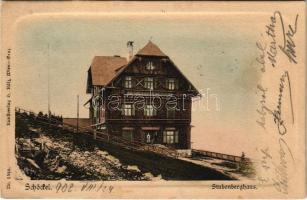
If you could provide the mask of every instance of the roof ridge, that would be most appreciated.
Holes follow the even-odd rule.
[[[140,49],[136,54],[136,55],[147,56],[152,56],[167,57],[167,55],[163,52],[162,51],[159,47],[150,40],[149,41],[142,49]]]

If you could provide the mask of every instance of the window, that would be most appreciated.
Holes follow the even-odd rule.
[[[152,61],[149,61],[146,66],[146,69],[149,70],[154,70],[155,68],[155,66]]]
[[[147,116],[155,116],[157,113],[156,108],[155,110],[153,105],[145,105],[144,111],[144,115]]]
[[[131,104],[123,104],[122,114],[126,116],[134,116],[135,115],[135,111],[133,105]]]
[[[133,141],[133,130],[124,130],[123,129],[122,134],[123,139],[125,139],[129,141]]]
[[[176,112],[175,108],[167,108],[167,118],[175,118],[175,110]]]
[[[153,90],[153,86],[154,86],[153,82],[153,78],[151,77],[146,77],[144,83],[145,81],[144,87],[145,85],[145,88],[152,90]]]
[[[172,130],[165,130],[163,133],[163,143],[171,144],[176,143],[178,143],[178,131]]]
[[[166,82],[166,85],[167,89],[171,90],[175,90],[177,87],[177,83],[175,79],[173,78],[168,78]]]
[[[93,96],[98,95],[100,91],[100,88],[98,86],[94,86],[93,89],[92,94],[93,92]]]
[[[130,76],[126,76],[128,77],[125,77],[124,83],[124,87],[127,88],[132,88],[132,77]]]

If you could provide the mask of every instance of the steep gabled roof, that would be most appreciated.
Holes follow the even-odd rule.
[[[136,55],[145,56],[152,56],[167,57],[167,55],[162,52],[159,47],[150,41],[143,47],[143,48],[138,51]]]
[[[119,70],[117,70],[127,64],[127,59],[123,57],[115,56],[95,56],[92,62],[90,69],[89,68],[92,78],[92,85],[107,85],[115,76]]]
[[[95,56],[92,62],[91,66],[89,70],[90,73],[88,78],[90,78],[92,85],[102,86],[106,86],[111,83],[133,62],[140,56],[154,56],[163,57],[167,58],[178,71],[192,86],[196,93],[199,94],[199,92],[187,78],[179,69],[168,56],[161,51],[159,47],[150,41],[142,48],[142,49],[138,51],[136,55],[128,62],[127,62],[126,58],[121,57],[117,56]]]

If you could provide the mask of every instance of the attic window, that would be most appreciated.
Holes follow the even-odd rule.
[[[153,84],[154,81],[152,77],[146,77],[144,80],[145,86],[144,84],[145,88],[152,90],[154,89],[154,82]]]
[[[177,83],[176,79],[172,78],[168,78],[166,82],[166,86],[168,90],[175,90],[177,87]]]
[[[155,68],[155,66],[152,61],[149,61],[146,66],[146,69],[149,70],[154,70]]]
[[[124,87],[127,88],[132,88],[132,77],[130,76],[126,76],[124,82]]]

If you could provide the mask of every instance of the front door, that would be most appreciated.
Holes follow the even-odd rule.
[[[144,131],[144,138],[146,143],[149,144],[156,144],[158,142],[157,139],[158,131]]]

